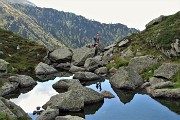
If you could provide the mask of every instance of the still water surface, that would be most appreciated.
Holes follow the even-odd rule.
[[[180,100],[174,100],[158,99],[154,100],[149,96],[145,94],[141,94],[134,91],[124,91],[111,87],[111,86],[108,80],[106,80],[102,82],[98,82],[101,84],[101,88],[97,86],[95,81],[91,83],[87,83],[87,87],[91,88],[99,92],[102,90],[106,90],[111,92],[111,93],[115,95],[115,98],[111,99],[105,99],[104,102],[97,103],[93,105],[86,106],[84,112],[75,114],[85,118],[87,120],[180,120]],[[57,77],[53,80],[52,80],[45,82],[38,82],[38,83],[32,90],[28,92],[23,94],[22,93],[17,97],[19,98],[11,98],[10,100],[18,105],[28,113],[32,118],[34,120],[38,117],[37,116],[33,116],[32,113],[36,108],[37,106],[41,106],[45,104],[50,98],[52,96],[58,93],[52,88],[52,84],[62,79],[72,79],[73,75],[69,77]]]

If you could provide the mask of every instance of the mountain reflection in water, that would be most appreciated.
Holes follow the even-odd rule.
[[[75,115],[83,117],[87,120],[133,120],[180,120],[179,110],[180,100],[172,101],[171,101],[164,99],[153,99],[149,96],[145,94],[144,95],[140,94],[139,94],[135,91],[130,91],[120,90],[115,88],[111,86],[108,80],[102,80],[100,81],[82,82],[82,84],[99,92],[105,90],[109,91],[116,96],[112,99],[104,99],[104,102],[99,102],[94,104],[86,105],[85,106],[84,111],[76,112],[64,112],[66,113],[61,112],[60,115],[69,115],[67,114]],[[59,93],[57,93],[52,87],[52,83],[53,84],[61,79],[72,79],[72,75],[71,77],[57,77],[53,80],[48,81],[44,82],[38,82],[38,83],[32,90],[27,93],[22,94],[22,92],[18,98],[13,98],[10,96],[12,101],[24,109],[31,116],[33,120],[35,120],[37,116],[32,116],[33,109],[34,110],[35,110],[37,106],[41,106],[45,104],[50,98],[52,96]],[[97,87],[97,82],[100,87]]]

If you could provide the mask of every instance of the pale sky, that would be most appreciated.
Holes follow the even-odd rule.
[[[102,23],[121,23],[127,25],[128,27],[132,27],[137,29],[142,30],[146,27],[144,26],[153,19],[158,17],[161,15],[170,15],[180,11],[180,0],[28,0],[35,4],[39,7],[53,8],[62,11],[75,13],[77,15],[81,15],[87,18],[88,19],[90,19],[98,21]]]

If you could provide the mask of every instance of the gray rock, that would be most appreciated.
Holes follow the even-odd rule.
[[[101,67],[95,70],[95,72],[96,74],[101,75],[109,73],[108,72],[108,71],[107,67]]]
[[[165,82],[165,80],[161,78],[151,77],[149,80],[151,86],[153,86],[160,83]]]
[[[136,72],[141,73],[143,70],[153,67],[153,65],[157,64],[158,62],[157,58],[156,58],[152,56],[146,55],[147,56],[143,56],[132,58],[129,63],[128,66],[134,69]]]
[[[174,76],[178,71],[179,69],[180,71],[180,66],[175,64],[165,63],[161,65],[158,69],[154,71],[154,76],[156,77],[160,77],[164,78],[169,79],[169,80],[173,78]]]
[[[65,116],[60,116],[56,117],[56,119],[54,120],[84,120],[86,119],[76,116],[67,115]]]
[[[120,53],[121,57],[133,57],[134,55],[134,54],[130,48],[128,46],[128,48],[124,50]]]
[[[4,52],[2,51],[0,51],[0,56],[4,55]]]
[[[79,111],[83,109],[84,107],[84,97],[83,99],[81,92],[80,94],[79,90],[70,90],[64,93],[59,94],[52,96],[48,102],[44,105],[43,104],[43,108],[46,109],[48,106],[54,109],[58,109],[64,111]]]
[[[153,25],[160,23],[160,22],[166,17],[162,15],[159,17],[154,19],[147,24],[146,23],[146,28],[148,28],[152,26]]]
[[[104,97],[105,98],[115,98],[115,96],[111,93],[108,91],[102,91],[101,93]]]
[[[60,80],[54,84],[53,83],[53,88],[56,89],[64,89],[69,90],[67,89],[71,86],[79,86],[80,85],[81,87],[81,84],[79,80],[77,79],[63,79],[65,80]]]
[[[72,55],[73,55],[70,49],[66,48],[59,48],[61,49],[57,49],[50,53],[49,55],[49,59],[53,61],[54,62],[58,62],[59,63],[63,62],[67,62],[71,61]]]
[[[140,75],[131,68],[127,67],[120,67],[114,75],[110,78],[110,82],[114,87],[122,89],[135,89],[143,84],[144,81],[143,80]]]
[[[19,85],[19,83],[15,82],[5,82],[1,88],[0,89],[0,96],[8,95],[10,93],[17,89]]]
[[[140,88],[143,89],[150,86],[150,82],[146,82],[142,84]]]
[[[38,75],[43,75],[43,74],[47,75],[50,74],[55,73],[58,71],[56,69],[44,63],[40,62],[36,67],[35,69],[35,73]]]
[[[166,88],[173,87],[174,84],[172,83],[174,82],[168,81],[164,82],[162,82],[157,84],[153,86],[151,86],[155,89],[159,89]]]
[[[37,116],[39,117],[35,120],[52,120],[56,118],[59,114],[59,109],[53,109],[49,107],[47,109],[40,114],[40,116]]]
[[[82,80],[86,81],[87,79],[87,81],[92,80],[97,80],[101,78],[97,75],[91,72],[76,72],[73,77],[73,79],[79,79],[81,81]]]
[[[57,68],[59,71],[59,69],[68,71],[70,69],[71,65],[71,63],[68,62],[64,63],[60,63],[54,67]]]
[[[8,115],[8,116],[14,118],[12,119],[17,119],[21,117],[25,117],[26,119],[27,120],[31,120],[31,119],[28,115],[28,114],[23,111],[24,110],[12,102],[1,97],[0,98],[0,111]]]
[[[178,98],[179,100],[180,96],[180,88],[176,88],[178,89],[156,89],[152,92],[151,92],[153,97],[159,97],[172,98]]]
[[[2,59],[0,59],[0,73],[3,72],[7,73],[5,72],[7,72],[7,68],[9,64],[9,63]]]
[[[104,50],[109,50],[109,49],[114,47],[116,44],[117,43],[114,43],[104,48]]]
[[[8,81],[14,82],[18,82],[19,83],[19,87],[25,87],[32,86],[37,84],[36,80],[35,82],[34,79],[32,77],[24,75],[18,75],[16,76],[12,76],[8,78],[10,80]]]
[[[124,40],[119,43],[119,47],[121,47],[126,45],[130,42],[128,41],[130,40],[126,39]]]
[[[82,72],[86,70],[85,68],[80,67],[72,65],[70,66],[72,67],[68,70],[73,73],[78,72]]]
[[[102,61],[102,56],[100,55],[98,55],[93,58],[99,61]]]
[[[113,67],[113,68],[110,69],[109,72],[111,75],[114,75],[118,69],[117,69]]]
[[[103,66],[103,65],[104,64],[96,59],[92,58],[88,58],[85,62],[84,66],[87,70],[92,72],[96,69]]]
[[[73,52],[72,60],[74,65],[79,66],[83,66],[87,58],[91,58],[94,57],[95,53],[95,48],[90,48],[92,49],[84,47],[82,48],[74,49]]]
[[[113,48],[108,49],[110,50],[105,51],[103,56],[102,59],[103,63],[106,64],[107,64],[112,60],[113,56]]]

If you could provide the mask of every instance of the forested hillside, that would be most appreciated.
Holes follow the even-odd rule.
[[[6,29],[11,30],[27,38],[35,40],[39,40],[43,41],[44,44],[49,44],[49,39],[53,39],[51,41],[58,41],[63,44],[70,47],[80,47],[84,45],[86,43],[90,43],[92,42],[92,38],[98,33],[102,36],[102,42],[106,45],[113,43],[116,40],[118,40],[132,33],[137,32],[139,31],[137,30],[132,28],[128,28],[128,27],[119,23],[120,24],[101,24],[100,22],[89,20],[81,16],[78,16],[72,13],[63,12],[48,8],[42,8],[17,4],[11,4],[11,9],[15,9],[13,10],[14,14],[9,14],[13,11],[9,12],[9,8],[1,7],[1,21],[3,21],[1,25],[0,24],[1,27]],[[18,16],[17,13],[21,13]],[[56,45],[56,42],[52,42],[55,43]]]

